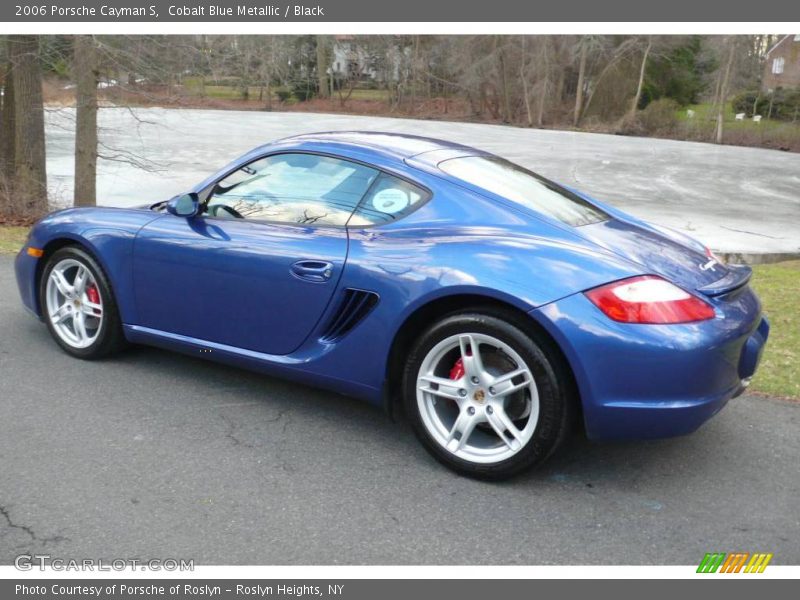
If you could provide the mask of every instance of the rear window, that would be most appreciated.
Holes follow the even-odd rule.
[[[609,216],[580,197],[526,169],[498,157],[468,156],[446,160],[440,163],[439,168],[451,175],[468,183],[508,199],[534,211],[544,214],[572,226],[580,226],[608,220]]]

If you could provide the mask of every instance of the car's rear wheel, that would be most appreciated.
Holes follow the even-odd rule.
[[[571,407],[568,382],[548,340],[536,334],[522,329],[505,315],[471,312],[449,316],[434,325],[419,338],[407,361],[404,380],[405,407],[418,438],[436,459],[462,474],[487,479],[504,479],[542,462],[556,449],[568,430]]]
[[[52,336],[65,351],[74,356],[86,359],[101,358],[121,348],[125,344],[117,306],[108,280],[96,260],[81,248],[73,246],[58,249],[47,261],[40,282],[40,301],[45,321]]]

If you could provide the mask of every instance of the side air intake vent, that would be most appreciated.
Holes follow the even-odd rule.
[[[379,298],[377,294],[362,290],[347,288],[344,292],[342,299],[336,311],[325,328],[321,340],[326,343],[330,343],[338,341],[353,329],[377,304]]]

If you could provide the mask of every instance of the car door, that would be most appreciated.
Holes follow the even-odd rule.
[[[313,154],[285,153],[261,158],[223,177],[205,192],[204,211],[196,217],[184,218],[168,214],[148,224],[138,233],[134,248],[134,279],[139,324],[148,328],[269,354],[284,355],[296,350],[314,328],[331,299],[344,267],[348,246],[346,223],[356,205],[378,175],[376,170],[351,162]]]

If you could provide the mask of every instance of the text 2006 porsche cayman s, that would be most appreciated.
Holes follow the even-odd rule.
[[[705,246],[677,232],[651,225],[491,154],[465,146],[420,137],[381,133],[344,132],[295,136],[254,149],[180,197],[140,208],[74,208],[53,213],[36,223],[15,265],[23,303],[44,321],[58,344],[76,358],[100,358],[131,342],[164,347],[321,386],[405,412],[422,444],[437,460],[462,473],[485,478],[508,477],[548,458],[577,421],[591,439],[648,438],[685,434],[696,429],[745,388],[756,369],[770,327],[749,284],[750,268],[721,264]]]

